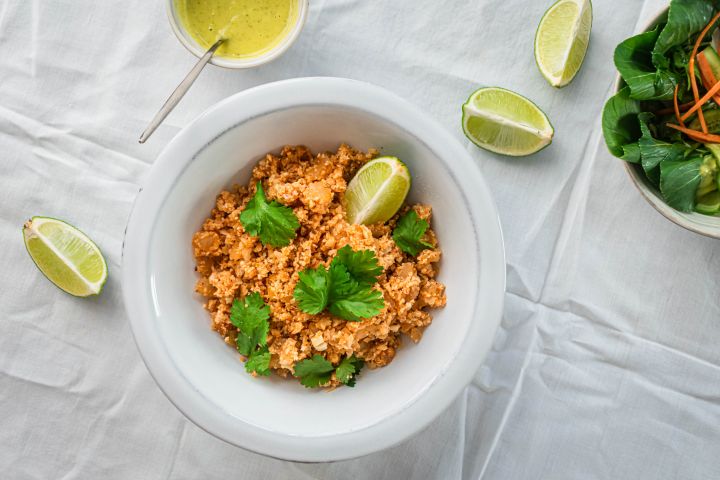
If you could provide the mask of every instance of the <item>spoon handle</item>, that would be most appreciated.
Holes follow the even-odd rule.
[[[223,39],[219,39],[216,43],[211,46],[173,92],[152,120],[139,139],[139,143],[144,143],[152,134],[167,116],[175,107],[187,92],[223,41]]]

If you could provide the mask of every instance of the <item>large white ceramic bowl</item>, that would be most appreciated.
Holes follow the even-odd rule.
[[[640,165],[623,162],[625,168],[631,180],[648,203],[667,219],[686,229],[709,237],[720,238],[720,217],[704,215],[694,212],[687,213],[679,211],[666,204],[659,191],[648,179]],[[648,23],[642,31],[650,31],[661,22],[666,21],[668,10],[664,9]],[[616,92],[625,86],[623,79],[618,75],[615,88]]]
[[[415,106],[376,86],[351,80],[332,78],[303,78],[265,85],[235,95],[214,106],[176,136],[157,159],[136,202],[128,224],[123,249],[123,287],[125,304],[137,345],[150,372],[164,393],[188,418],[207,431],[235,445],[270,456],[299,461],[329,461],[359,456],[389,447],[423,428],[449,405],[472,378],[488,352],[501,317],[505,279],[504,251],[497,213],[488,188],[472,158],[452,136]],[[330,392],[305,389],[296,381],[273,378],[253,378],[246,373],[237,353],[210,329],[209,318],[193,289],[196,278],[191,250],[191,238],[213,206],[216,193],[234,182],[247,182],[253,164],[267,152],[279,150],[285,144],[306,144],[315,151],[335,150],[341,141],[362,149],[376,147],[406,162],[414,178],[410,199],[433,205],[433,224],[443,251],[439,280],[447,284],[447,307],[433,312],[434,320],[417,346],[407,339],[389,367],[362,373],[355,388],[340,388]]]

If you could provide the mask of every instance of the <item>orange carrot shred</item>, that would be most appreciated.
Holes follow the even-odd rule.
[[[674,107],[674,112],[679,125],[683,127],[685,126],[685,125],[681,117],[680,110],[680,109],[678,105],[678,99],[679,85],[676,85],[674,91],[673,101]]]
[[[702,112],[702,106],[706,103],[716,94],[720,91],[720,82],[716,82],[708,91],[705,95],[696,102],[694,106],[684,113],[681,117],[682,120],[686,120],[690,116],[697,111],[699,112],[698,116],[700,117],[700,112]],[[706,128],[703,133],[707,133]]]
[[[673,129],[677,130],[685,134],[692,139],[702,143],[720,143],[720,135],[706,133],[684,127],[670,123],[667,123],[666,126]]]
[[[698,52],[698,50],[703,39],[707,34],[712,26],[720,17],[720,12],[714,16],[702,31],[696,40],[688,64],[688,71],[692,90],[696,105],[699,100],[699,96],[695,74],[695,58]],[[702,110],[698,110],[698,116],[703,133],[707,133],[707,127]]]
[[[672,107],[664,108],[653,112],[655,115],[660,116],[671,114],[675,113],[675,109],[673,105]],[[689,103],[679,104],[678,108],[680,112],[684,112],[693,106],[694,106],[695,102],[687,102]]]
[[[717,83],[717,80],[704,53],[700,52],[697,56],[697,60],[698,66],[703,84],[706,90],[710,90],[713,85]],[[712,97],[716,104],[720,105],[720,95],[715,95]]]

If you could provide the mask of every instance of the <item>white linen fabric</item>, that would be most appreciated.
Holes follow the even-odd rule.
[[[607,154],[600,131],[600,112],[614,82],[613,48],[665,6],[661,0],[594,0],[594,27],[585,65],[573,84],[559,91],[550,87],[537,71],[533,56],[534,29],[551,0],[393,0],[312,0],[307,24],[297,43],[276,62],[245,72],[208,67],[190,93],[145,146],[136,140],[160,105],[196,60],[176,41],[166,20],[164,1],[4,0],[0,5],[0,345],[0,474],[4,479],[331,479],[717,479],[720,471],[720,242],[680,229],[656,213],[632,186],[619,161]],[[508,288],[504,319],[489,357],[465,392],[425,431],[389,450],[358,459],[330,464],[299,464],[266,458],[225,444],[184,419],[157,388],[136,351],[121,300],[121,241],[133,200],[160,150],[179,130],[208,106],[240,90],[279,79],[317,75],[349,77],[378,84],[423,107],[468,147],[493,190],[501,217],[507,249]],[[460,128],[460,106],[474,89],[493,84],[526,94],[548,114],[557,130],[553,146],[530,158],[505,158],[479,150],[465,139]],[[33,265],[22,244],[20,227],[32,214],[65,218],[96,240],[109,261],[110,277],[102,296],[91,299],[75,299],[54,288]]]

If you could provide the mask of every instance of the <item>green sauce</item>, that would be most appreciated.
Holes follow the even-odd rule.
[[[298,0],[174,0],[177,13],[182,23],[189,34],[202,48],[207,49],[221,37],[226,39],[217,50],[216,55],[231,58],[251,58],[259,56],[273,49],[291,32],[298,19]]]

